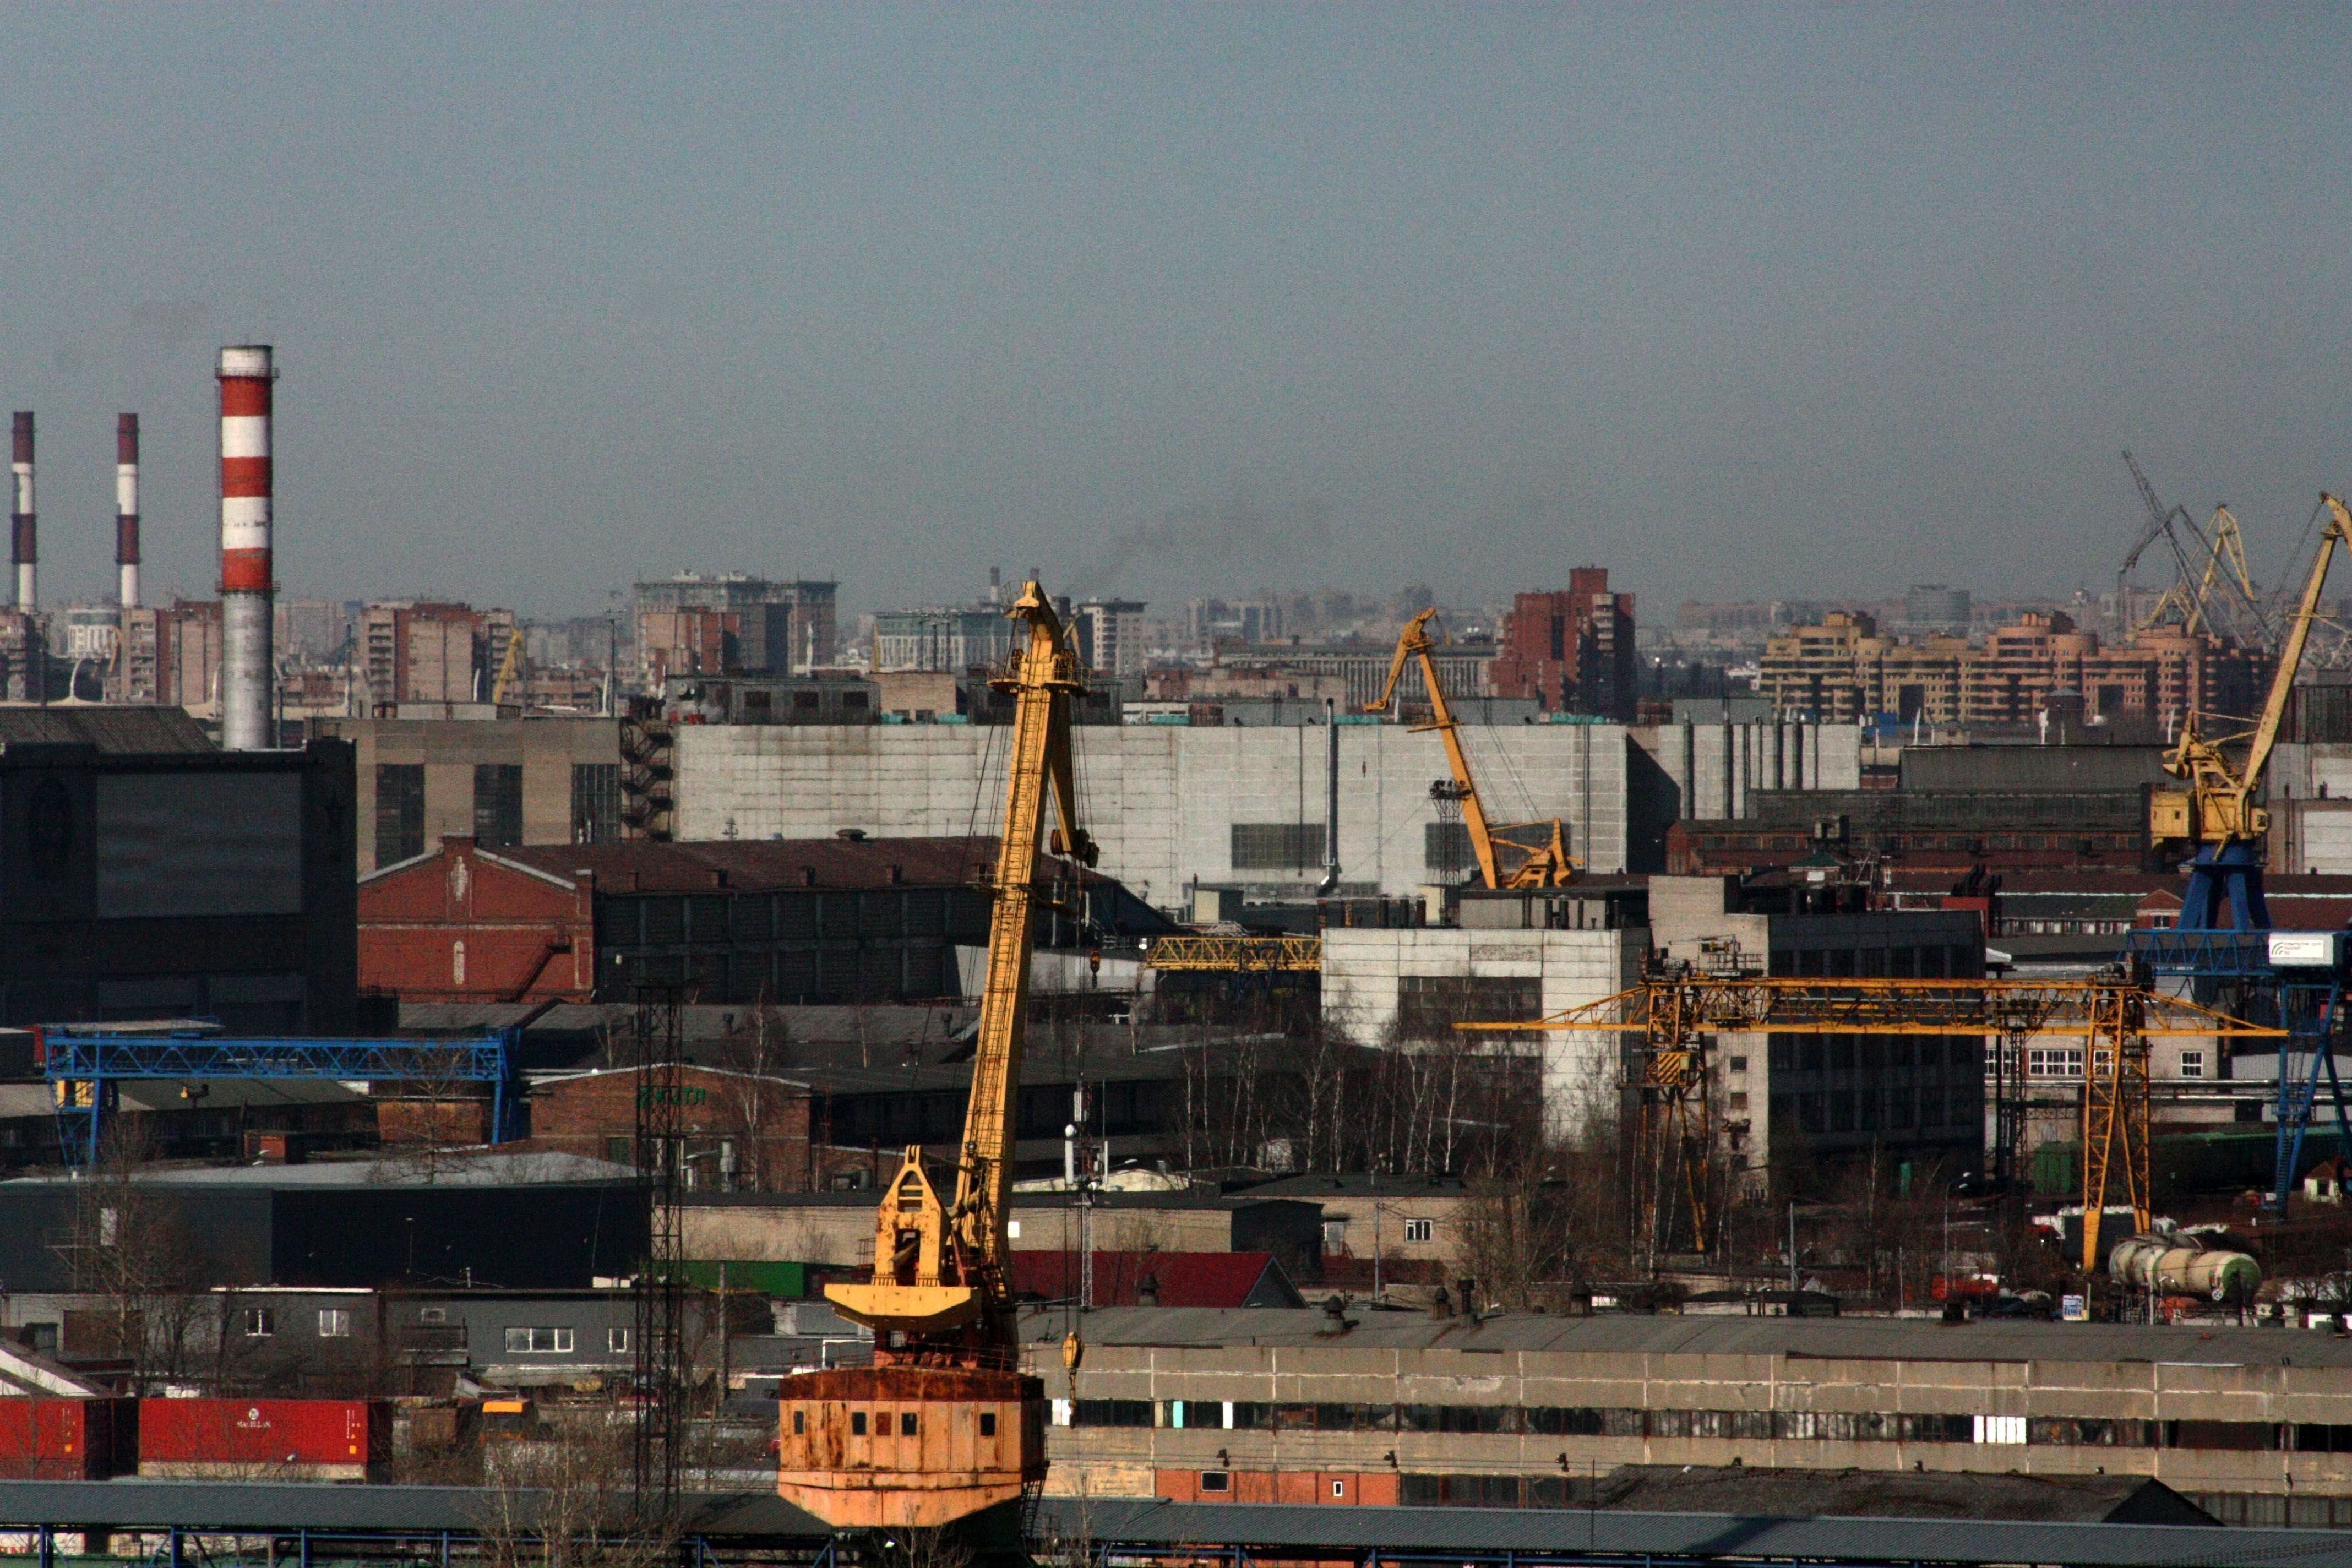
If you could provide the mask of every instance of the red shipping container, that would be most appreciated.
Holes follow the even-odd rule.
[[[385,1401],[149,1399],[140,1401],[140,1475],[143,1477],[345,1481],[380,1479],[391,1456],[392,1405]]]
[[[53,1480],[105,1479],[136,1466],[137,1401],[123,1399],[71,1399],[0,1398],[0,1479]]]

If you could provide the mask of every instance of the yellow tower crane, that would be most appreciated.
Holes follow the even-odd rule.
[[[1442,780],[1433,792],[1444,791],[1444,798],[1457,800],[1485,886],[1489,889],[1532,889],[1562,886],[1572,881],[1579,863],[1567,853],[1564,827],[1557,818],[1547,822],[1490,825],[1439,679],[1429,626],[1436,613],[1433,608],[1419,612],[1402,629],[1380,700],[1363,710],[1371,714],[1389,710],[1409,661],[1418,660],[1433,713],[1429,723],[1412,726],[1414,732],[1437,731],[1442,738],[1452,775],[1450,785]]]
[[[1040,836],[1050,792],[1058,819],[1051,852],[1080,866],[1093,866],[1097,851],[1076,819],[1069,702],[1084,690],[1079,662],[1041,584],[1031,580],[1007,615],[1027,625],[1026,646],[994,688],[1015,695],[1003,831],[995,875],[988,966],[952,1202],[943,1202],[919,1145],[908,1149],[878,1206],[871,1281],[827,1286],[826,1296],[842,1313],[876,1330],[875,1365],[793,1377],[781,1406],[779,1494],[838,1528],[939,1527],[1015,1500],[1045,1476],[1043,1382],[1020,1372],[1007,1240],[1015,1107],[1029,989],[1033,914],[1039,900]]]

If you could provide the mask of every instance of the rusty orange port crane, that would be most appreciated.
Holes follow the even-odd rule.
[[[908,1148],[877,1209],[872,1280],[827,1286],[826,1296],[841,1312],[876,1331],[875,1365],[793,1377],[781,1407],[779,1495],[839,1528],[929,1528],[952,1523],[1017,1499],[1044,1479],[1045,1407],[1041,1379],[1020,1372],[1007,1236],[1016,1095],[1027,1005],[1034,910],[1039,899],[1040,835],[1050,792],[1058,818],[1051,852],[1074,868],[1094,865],[1097,849],[1076,822],[1070,730],[1070,698],[1084,691],[1078,660],[1045,593],[1031,580],[1007,614],[1027,625],[1026,644],[994,687],[1016,696],[988,961],[967,1114],[948,1203],[919,1146]]]
[[[1490,826],[1439,678],[1429,626],[1436,613],[1433,607],[1418,613],[1402,629],[1380,700],[1363,710],[1371,714],[1389,710],[1408,663],[1417,658],[1431,707],[1431,721],[1412,727],[1418,732],[1435,730],[1444,745],[1452,777],[1433,784],[1433,798],[1458,803],[1485,887],[1491,889],[1534,889],[1566,885],[1575,878],[1576,863],[1568,854],[1563,826],[1558,821]]]

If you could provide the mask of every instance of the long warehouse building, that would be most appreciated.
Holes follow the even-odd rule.
[[[1055,1493],[1271,1501],[1309,1475],[1318,1502],[1556,1505],[1564,1482],[1635,1464],[2155,1478],[2233,1523],[2296,1522],[2352,1524],[2352,1342],[2310,1331],[2147,1327],[2022,1321],[1838,1320],[1675,1315],[1433,1317],[1357,1308],[1340,1319],[1318,1310],[1118,1309],[1087,1314],[1079,1370],[1064,1372],[1061,1314],[1040,1312],[1023,1331],[1029,1364],[1056,1397],[1048,1440]]]
[[[1075,736],[1081,814],[1103,849],[1100,869],[1159,908],[1179,908],[1192,879],[1301,893],[1319,880],[1325,866],[1326,732],[1322,727],[1195,727],[1156,725],[1085,726]],[[1679,817],[1736,815],[1750,788],[1858,788],[1860,732],[1853,726],[1768,723],[1675,725],[1636,729],[1598,722],[1465,727],[1465,739],[1491,818],[1500,821],[1561,819],[1573,854],[1592,872],[1663,868],[1664,827]],[[815,838],[855,828],[880,837],[952,837],[996,832],[1002,810],[1003,743],[993,726],[920,725],[860,727],[688,725],[676,736],[677,837],[689,840]],[[1403,896],[1472,864],[1454,827],[1442,822],[1429,786],[1447,772],[1439,739],[1393,723],[1340,725],[1339,852],[1347,893]]]

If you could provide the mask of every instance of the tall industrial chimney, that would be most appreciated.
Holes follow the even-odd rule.
[[[274,689],[272,634],[272,348],[268,345],[235,345],[221,349],[216,370],[220,395],[222,659],[220,684],[221,742],[226,751],[269,750]]]
[[[37,608],[35,479],[35,417],[32,411],[16,411],[14,416],[12,536],[12,561],[16,569],[16,605],[26,612]]]
[[[139,416],[128,412],[118,415],[117,512],[117,560],[119,571],[119,604],[127,610],[140,605]]]

